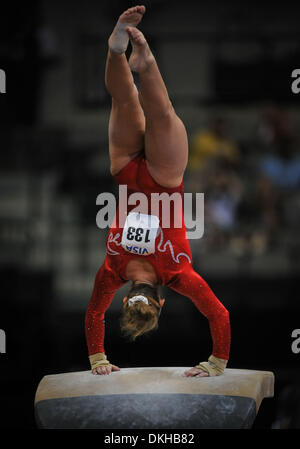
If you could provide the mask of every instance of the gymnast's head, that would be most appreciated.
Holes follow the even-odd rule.
[[[124,336],[127,336],[133,342],[137,337],[150,331],[155,331],[158,327],[158,320],[165,300],[160,297],[159,286],[145,283],[134,282],[131,287],[127,295],[123,300],[124,306],[124,312],[121,321],[121,330]]]

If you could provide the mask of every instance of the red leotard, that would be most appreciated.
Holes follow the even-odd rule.
[[[228,312],[214,294],[208,285],[199,274],[194,271],[192,265],[192,257],[184,223],[181,228],[174,228],[173,212],[183,215],[182,201],[179,210],[171,201],[171,214],[170,227],[161,229],[156,239],[155,253],[146,256],[129,253],[121,246],[122,229],[118,223],[118,210],[113,224],[106,239],[106,254],[104,262],[97,273],[91,298],[86,312],[85,327],[89,355],[104,351],[104,315],[110,304],[117,290],[127,281],[125,272],[127,263],[134,258],[146,257],[147,261],[151,263],[155,270],[158,280],[158,284],[167,286],[182,295],[190,298],[199,311],[208,319],[213,343],[213,349],[212,354],[216,357],[228,360],[230,347],[230,325]],[[170,194],[178,192],[182,195],[183,191],[183,182],[177,188],[168,188],[158,185],[149,173],[144,155],[140,154],[128,163],[114,178],[118,184],[127,185],[128,195],[137,192],[143,192],[150,201],[151,193],[161,193],[166,192]],[[128,212],[136,206],[128,206]],[[161,208],[159,215],[161,224]],[[149,215],[151,211],[149,207]]]

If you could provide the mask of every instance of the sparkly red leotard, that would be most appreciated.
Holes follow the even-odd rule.
[[[86,312],[85,329],[89,355],[104,351],[104,315],[110,304],[117,290],[126,282],[126,264],[134,258],[146,257],[155,269],[159,285],[165,285],[182,295],[190,298],[199,311],[208,319],[213,343],[213,356],[228,360],[230,347],[230,331],[229,314],[200,275],[193,270],[192,263],[192,257],[184,223],[181,228],[176,228],[174,224],[175,217],[179,214],[183,217],[182,201],[180,207],[176,206],[171,201],[171,218],[169,227],[163,227],[160,222],[159,231],[155,241],[155,254],[141,255],[133,254],[125,250],[121,245],[122,228],[119,224],[118,210],[113,224],[106,239],[106,254],[104,262],[97,273],[91,298]],[[160,194],[164,192],[171,194],[176,192],[183,193],[183,183],[177,188],[166,188],[157,184],[149,173],[144,155],[140,154],[126,165],[114,178],[119,185],[127,185],[128,195],[137,192],[143,192],[149,199],[152,193]],[[128,212],[136,206],[128,206]],[[161,207],[158,215],[161,222]]]

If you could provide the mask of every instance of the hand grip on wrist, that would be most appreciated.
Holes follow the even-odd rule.
[[[100,366],[106,366],[110,365],[110,363],[107,359],[106,355],[103,353],[95,353],[97,354],[90,355],[89,358],[92,370]]]
[[[227,360],[215,357],[216,356],[211,355],[208,360],[207,362],[203,362],[199,363],[196,367],[204,371],[209,374],[210,377],[222,375],[225,369],[227,364]]]

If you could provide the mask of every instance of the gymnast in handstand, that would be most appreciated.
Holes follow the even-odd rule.
[[[143,209],[136,213],[130,213],[130,207],[125,221],[121,223],[117,213],[106,240],[106,256],[103,264],[97,272],[92,295],[86,312],[85,325],[89,357],[93,374],[105,375],[121,369],[108,360],[104,347],[104,316],[117,290],[130,280],[132,286],[123,301],[122,331],[133,340],[138,336],[157,328],[159,316],[165,300],[161,297],[159,287],[166,286],[191,300],[199,311],[208,319],[213,343],[212,353],[206,361],[200,363],[185,372],[185,376],[201,377],[221,375],[227,365],[230,347],[230,331],[229,314],[204,280],[193,268],[190,248],[183,219],[181,228],[176,227],[173,218],[165,228],[162,223],[160,210],[156,216],[151,215],[151,211]],[[145,13],[145,6],[136,6],[125,11],[120,17],[109,39],[105,78],[106,86],[112,98],[112,105],[109,124],[109,150],[112,175],[118,185],[127,185],[128,193],[143,192],[149,199],[152,193],[183,194],[183,177],[188,158],[188,141],[185,126],[177,115],[170,100],[156,61],[143,34],[137,27]],[[173,217],[183,214],[182,205],[174,206]],[[132,72],[137,72],[139,80],[139,90],[135,85]],[[130,40],[132,52],[128,61],[125,54]],[[153,223],[157,233],[153,233]]]

